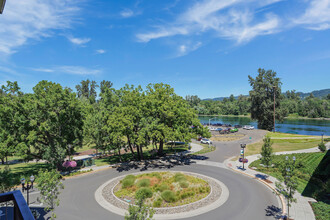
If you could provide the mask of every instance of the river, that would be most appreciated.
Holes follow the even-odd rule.
[[[276,122],[276,131],[279,132],[296,134],[309,135],[315,135],[320,136],[323,134],[326,136],[330,136],[330,120],[303,119],[285,119],[282,123]],[[257,121],[252,120],[248,117],[240,117],[216,116],[218,117],[210,116],[199,116],[201,123],[209,123],[209,118],[211,123],[218,123],[236,125],[236,124],[243,125],[251,125],[257,128]]]

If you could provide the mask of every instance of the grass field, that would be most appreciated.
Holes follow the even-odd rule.
[[[304,196],[312,197],[319,202],[312,204],[313,209],[317,220],[322,220],[329,219],[330,213],[330,201],[327,195],[329,194],[330,190],[329,186],[330,186],[329,170],[330,166],[330,150],[326,153],[307,153],[293,154],[289,157],[296,156],[295,170],[298,180],[298,184],[297,191]],[[275,177],[280,180],[282,179],[279,168],[279,166],[285,159],[286,155],[275,155],[273,161],[274,166],[269,168],[268,169],[260,165],[260,160],[256,160],[250,164],[250,167],[256,167],[258,171],[268,174]]]
[[[275,152],[287,151],[291,151],[305,149],[311,148],[319,146],[318,145],[321,141],[321,137],[309,136],[293,134],[280,133],[276,133],[268,132],[267,135],[271,138],[275,138],[277,139],[272,139],[273,145],[272,145],[274,153]],[[246,151],[246,155],[249,156],[250,155],[259,154],[261,150],[263,143],[263,141],[261,141],[256,143],[247,145]],[[309,138],[312,137],[314,138]]]
[[[212,145],[210,146],[207,144],[202,144],[200,143],[201,146],[203,146],[203,149],[197,152],[193,153],[193,155],[196,155],[208,153],[214,151],[216,148],[213,146]]]

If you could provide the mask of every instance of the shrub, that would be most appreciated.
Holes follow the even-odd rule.
[[[153,193],[150,188],[144,187],[140,188],[140,189],[136,191],[135,197],[136,199],[147,198],[151,198],[153,194]]]
[[[166,190],[169,190],[171,188],[166,184],[164,183],[162,184],[158,187],[158,189],[161,193],[162,192]]]
[[[131,178],[127,178],[129,179],[123,179],[122,182],[122,188],[126,188],[130,187],[134,185],[135,180]]]
[[[189,185],[189,183],[185,181],[180,181],[179,183],[181,188],[187,188]]]
[[[320,143],[318,146],[319,150],[323,152],[327,151],[326,150],[326,147],[324,143]]]
[[[174,202],[176,201],[176,197],[174,192],[170,190],[166,190],[161,193],[161,197],[167,202]]]
[[[186,180],[185,176],[181,173],[176,173],[174,177],[175,181],[175,182],[186,181]]]
[[[159,197],[153,202],[153,207],[160,207],[162,203],[163,200]]]
[[[141,187],[149,187],[150,185],[150,179],[142,179],[137,182],[137,186],[140,188]]]

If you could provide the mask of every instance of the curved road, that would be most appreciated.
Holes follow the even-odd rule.
[[[210,220],[229,219],[233,220],[250,219],[274,219],[274,216],[267,216],[272,209],[269,207],[278,207],[279,205],[277,198],[265,185],[252,179],[236,173],[228,169],[221,168],[204,165],[190,164],[191,165],[177,166],[170,169],[170,170],[195,172],[215,178],[223,182],[229,188],[229,199],[220,207],[207,213],[202,214],[188,219],[204,219]],[[117,215],[106,210],[99,205],[94,198],[94,194],[98,187],[108,180],[118,176],[134,172],[138,172],[138,170],[133,169],[129,171],[119,172],[115,169],[106,169],[105,170],[65,180],[65,188],[60,195],[60,206],[55,209],[58,219],[70,219],[74,220],[83,219],[124,219],[124,217]],[[224,143],[215,141],[216,151],[206,154],[210,161],[222,162],[229,157],[239,155],[240,145],[241,141],[247,143],[260,140],[265,133],[264,131],[256,130],[254,131],[242,131],[248,134],[243,139]],[[150,171],[155,169],[147,169]]]

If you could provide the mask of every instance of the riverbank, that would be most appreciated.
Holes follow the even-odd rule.
[[[330,120],[330,118],[311,118],[300,116],[291,115],[283,118],[286,119],[295,119],[312,120]],[[198,114],[198,117],[241,117],[250,118],[250,114],[246,115],[202,115]]]

